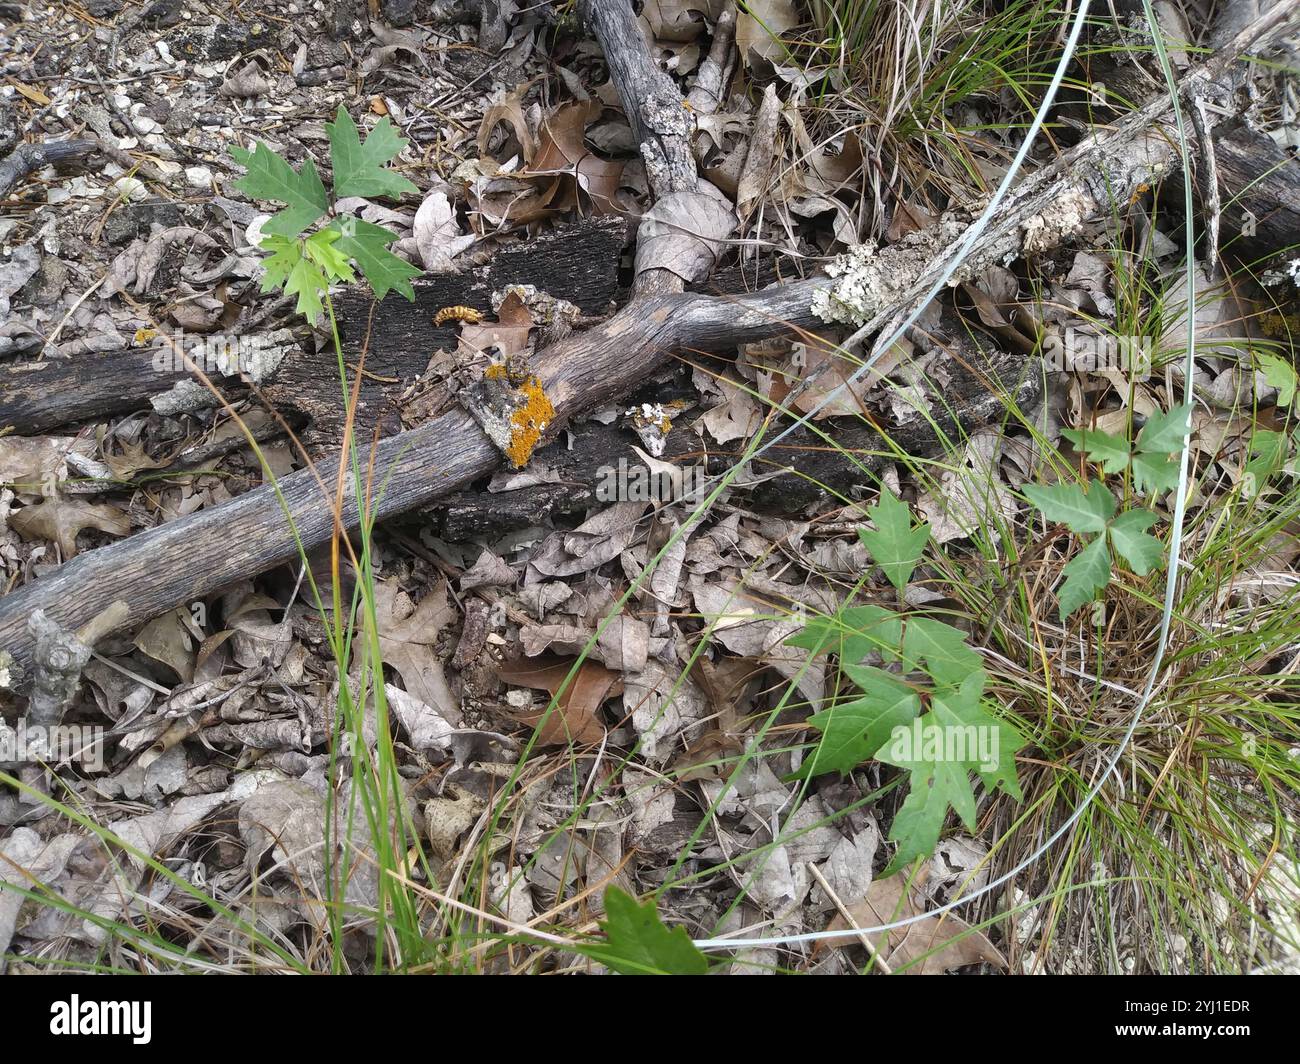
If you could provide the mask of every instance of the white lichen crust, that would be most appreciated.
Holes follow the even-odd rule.
[[[813,299],[812,310],[825,321],[862,326],[884,309],[906,301],[909,290],[932,264],[940,263],[939,254],[958,240],[965,225],[964,220],[949,212],[929,229],[909,234],[896,243],[883,248],[874,243],[866,243],[852,248],[829,263],[825,271],[837,281],[832,287],[818,291]]]

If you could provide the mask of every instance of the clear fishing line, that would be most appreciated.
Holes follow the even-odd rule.
[[[1153,696],[1166,652],[1177,589],[1189,469],[1190,414],[1184,432],[1170,543],[1170,557],[1156,653],[1139,702],[1114,755],[1085,796],[1058,829],[1024,860],[985,886],[914,916],[874,926],[776,936],[741,938],[710,938],[694,940],[697,947],[710,950],[788,946],[878,933],[901,928],[938,916],[993,892],[1033,865],[1080,820],[1120,762]],[[946,285],[985,228],[1013,181],[1058,92],[1085,22],[1090,0],[1082,0],[1060,60],[1045,97],[1010,168],[988,206],[963,239],[958,253],[924,298],[884,344],[878,344],[870,358],[814,408],[755,453],[756,457],[805,423],[859,377],[913,325],[926,305]],[[1187,260],[1189,309],[1194,303],[1191,183],[1187,175],[1187,139],[1175,86],[1170,85],[1176,123],[1178,128],[1185,175],[1185,208],[1189,226]],[[1187,368],[1184,377],[1184,403],[1191,404],[1193,375],[1189,367],[1194,355],[1195,317],[1188,309]],[[1143,0],[1155,45],[1168,81],[1171,73],[1149,0]]]

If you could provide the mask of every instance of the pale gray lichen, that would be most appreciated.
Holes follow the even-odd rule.
[[[955,245],[965,227],[965,220],[948,212],[931,228],[909,234],[896,243],[883,248],[873,243],[858,245],[832,260],[825,269],[834,280],[836,284],[815,293],[810,309],[825,321],[861,325],[871,320],[882,310],[906,300],[910,290],[930,266],[939,262],[941,252]],[[951,283],[965,278],[957,275]]]
[[[1265,286],[1272,287],[1289,282],[1300,288],[1300,257],[1281,265],[1280,267],[1267,269],[1260,276],[1260,283]]]
[[[1092,202],[1087,196],[1075,189],[1069,189],[1052,201],[1051,211],[1045,211],[1027,220],[1025,224],[1021,252],[1026,256],[1053,251],[1081,229],[1086,219]]]

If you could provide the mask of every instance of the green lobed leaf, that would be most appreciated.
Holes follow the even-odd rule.
[[[288,206],[263,225],[262,232],[271,236],[295,237],[328,212],[328,203],[325,190],[313,161],[308,157],[299,173],[262,142],[257,142],[252,152],[235,146],[231,149],[234,160],[249,171],[233,185],[251,198],[282,202]]]
[[[261,242],[262,249],[270,253],[262,262],[264,272],[261,284],[261,291],[265,292],[282,287],[288,279],[294,268],[302,258],[302,248],[299,240],[280,236],[267,236]]]
[[[1297,375],[1295,367],[1288,361],[1272,353],[1261,353],[1256,357],[1267,384],[1277,389],[1277,405],[1283,407],[1291,406],[1295,398],[1297,386]]]
[[[1180,461],[1165,455],[1139,452],[1133,456],[1132,464],[1134,483],[1138,491],[1149,495],[1171,490],[1177,486],[1180,473]]]
[[[960,685],[972,674],[982,670],[982,657],[966,643],[966,634],[959,629],[931,617],[911,616],[906,619],[901,649],[901,657],[907,669],[922,668],[937,685]]]
[[[844,665],[860,663],[871,651],[879,652],[887,662],[897,660],[903,629],[901,617],[895,611],[876,605],[843,608],[838,614],[828,617],[816,616],[809,618],[803,629],[786,638],[785,645],[810,650],[814,655],[835,653]]]
[[[976,809],[971,773],[978,773],[988,786],[998,786],[1017,797],[1020,792],[1015,767],[1015,754],[1026,742],[1015,728],[985,711],[980,702],[987,674],[981,669],[969,674],[959,686],[936,689],[930,699],[930,713],[897,730],[875,756],[880,760],[910,771],[910,792],[893,820],[890,837],[899,847],[883,875],[891,875],[918,857],[932,853],[944,826],[949,808],[955,810],[969,830],[974,830]]]
[[[331,148],[334,194],[337,199],[353,196],[367,197],[384,196],[397,198],[404,193],[419,191],[412,182],[385,167],[406,145],[407,141],[399,136],[395,128],[387,117],[382,118],[363,143],[360,138],[358,128],[345,108],[339,106],[335,123],[326,123]]]
[[[920,712],[920,698],[914,689],[893,675],[877,668],[847,665],[843,669],[863,691],[863,698],[838,705],[809,717],[807,723],[822,732],[816,751],[808,756],[792,778],[805,778],[837,771],[843,776],[875,756],[876,752],[886,743],[895,727],[908,724]]]
[[[1256,429],[1251,438],[1249,446],[1249,459],[1243,471],[1243,476],[1250,479],[1246,489],[1247,497],[1254,497],[1265,485],[1269,478],[1279,471],[1285,463],[1288,448],[1285,434],[1266,429]]]
[[[323,312],[322,295],[327,291],[328,282],[317,266],[305,257],[300,257],[292,269],[284,285],[286,294],[299,296],[295,309],[314,327],[320,319]]]
[[[1065,579],[1058,594],[1060,619],[1064,621],[1080,607],[1093,601],[1097,593],[1110,582],[1112,566],[1105,536],[1098,536],[1078,553],[1063,569]]]
[[[1156,411],[1151,414],[1138,437],[1136,442],[1138,450],[1151,455],[1167,456],[1175,452],[1181,452],[1190,427],[1191,405],[1183,404],[1166,411]]]
[[[377,298],[381,299],[391,290],[397,291],[409,301],[414,302],[415,297],[411,279],[420,275],[421,271],[389,251],[388,247],[396,238],[396,234],[384,228],[347,215],[332,222],[340,234],[334,246],[337,251],[356,261]]]
[[[1062,435],[1090,460],[1100,464],[1105,472],[1109,474],[1121,473],[1126,467],[1129,461],[1131,449],[1127,440],[1121,437],[1095,429],[1075,430],[1062,430]]]
[[[858,530],[859,537],[892,585],[901,593],[905,589],[930,537],[930,526],[923,523],[913,528],[909,507],[889,491],[882,490],[879,500],[868,511],[875,526],[874,530],[862,528]]]
[[[621,974],[690,975],[706,974],[709,966],[707,958],[692,942],[685,929],[679,926],[669,929],[662,922],[652,900],[641,904],[618,887],[610,886],[603,895],[606,919],[599,924],[606,937],[605,943],[584,944],[579,951]]]
[[[1109,530],[1112,546],[1117,554],[1127,562],[1132,571],[1143,577],[1154,569],[1163,568],[1164,548],[1162,543],[1154,537],[1146,534],[1146,530],[1159,520],[1158,515],[1146,509],[1132,509],[1122,514],[1113,521]]]
[[[330,280],[354,281],[355,277],[347,256],[335,246],[341,235],[338,229],[328,227],[315,233],[304,241],[304,252],[308,258],[312,260]]]
[[[1048,520],[1065,524],[1072,532],[1085,533],[1103,531],[1116,509],[1115,498],[1098,479],[1092,479],[1087,490],[1079,483],[1065,483],[1047,486],[1026,484],[1022,490],[1029,500]]]

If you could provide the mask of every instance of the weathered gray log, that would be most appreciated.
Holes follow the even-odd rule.
[[[748,487],[743,497],[746,508],[788,517],[865,497],[880,471],[902,453],[915,457],[930,457],[961,448],[968,436],[1003,417],[1009,404],[1028,411],[1040,400],[1046,378],[1040,359],[1001,349],[962,322],[954,308],[944,307],[938,327],[921,342],[940,343],[949,357],[944,360],[945,386],[930,394],[930,410],[898,425],[875,424],[862,417],[833,417],[817,425],[823,436],[806,427],[797,430],[764,457],[767,463],[751,470],[760,475],[774,467],[788,471]],[[558,517],[580,514],[603,502],[597,491],[612,469],[649,471],[634,448],[640,441],[624,426],[588,421],[535,454],[532,464],[558,475],[558,480],[491,494],[481,491],[458,492],[421,511],[421,522],[431,521],[441,538],[456,543],[492,539],[531,525],[548,526]],[[704,462],[709,476],[721,476],[742,457],[743,445],[705,445],[693,427],[694,411],[675,420],[661,459],[688,467]],[[656,384],[654,400],[694,398],[693,388]],[[774,432],[789,422],[781,418],[774,423]],[[639,397],[633,394],[627,404],[634,407]]]
[[[1236,118],[1214,124],[1211,135],[1217,165],[1219,198],[1221,205],[1220,252],[1249,265],[1293,249],[1300,240],[1300,160],[1277,145],[1269,136]],[[1090,83],[1106,85],[1106,103],[1075,103],[1064,106],[1065,113],[1081,121],[1097,122],[1116,121],[1122,117],[1121,102],[1150,92],[1154,83],[1151,73],[1108,54],[1092,59],[1085,71]],[[1167,196],[1164,208],[1181,217],[1182,195]],[[1203,204],[1207,197],[1201,173],[1197,175],[1197,192]],[[1200,152],[1199,145],[1191,145],[1194,159]]]
[[[77,556],[50,575],[0,599],[0,646],[25,666],[30,660],[32,642],[25,620],[38,607],[65,628],[76,629],[120,598],[130,606],[122,627],[136,626],[180,604],[197,601],[234,582],[298,557],[298,542],[308,549],[329,539],[334,526],[333,511],[337,458],[318,463],[319,481],[311,470],[298,471],[279,481],[287,515],[270,486],[257,489],[228,502]],[[656,296],[633,304],[599,326],[554,345],[539,358],[536,370],[556,410],[556,424],[613,400],[659,369],[673,353],[685,350],[720,351],[773,336],[791,327],[814,328],[818,323],[810,308],[814,292],[826,282],[806,281],[747,296],[720,298],[691,294]],[[494,470],[502,457],[470,415],[456,408],[415,429],[380,441],[374,459],[374,482],[387,485],[371,510],[379,520],[433,501]],[[344,505],[344,522],[350,530],[358,525],[357,503],[349,483]]]

